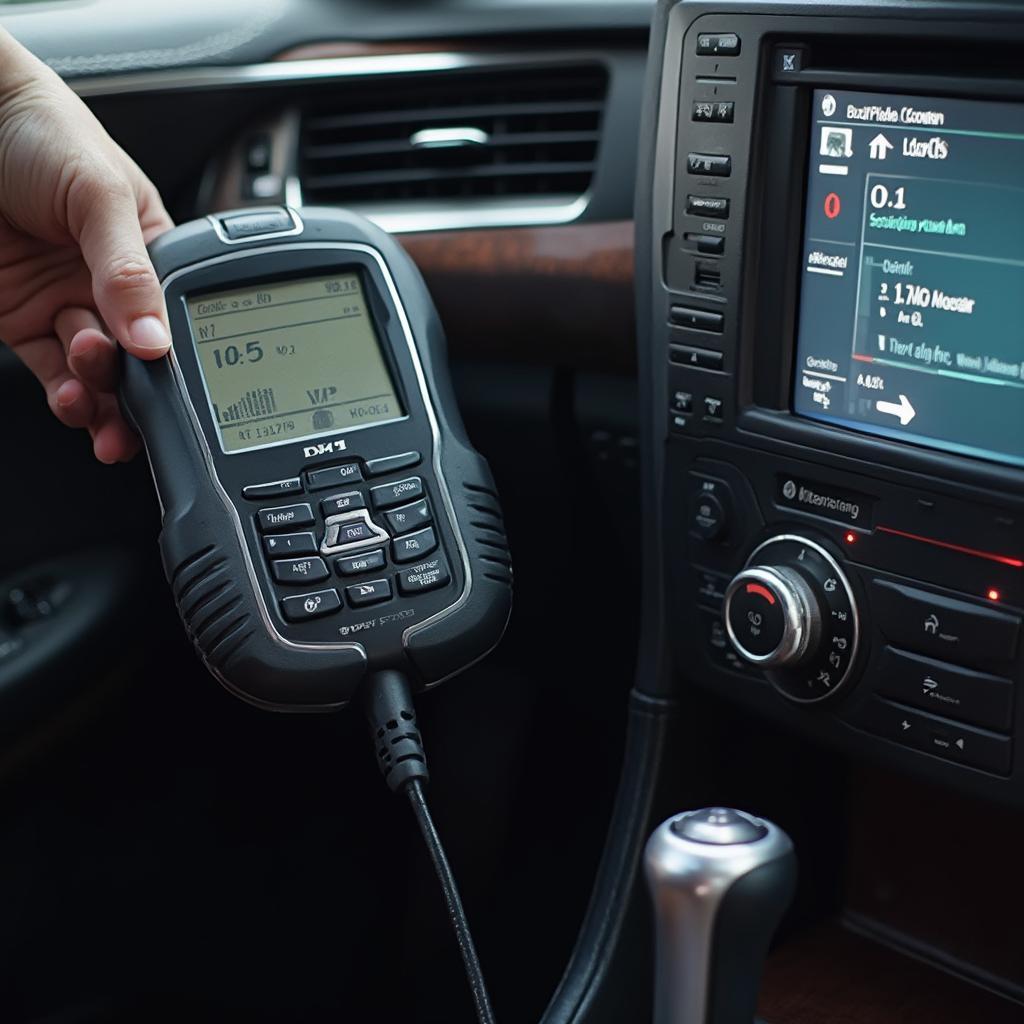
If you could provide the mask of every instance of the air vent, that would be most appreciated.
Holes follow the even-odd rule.
[[[578,197],[587,191],[593,177],[608,76],[603,66],[590,64],[565,67],[412,74],[352,83],[323,100],[307,105],[303,113],[300,149],[300,174],[304,203],[379,207],[394,204],[483,202]]]

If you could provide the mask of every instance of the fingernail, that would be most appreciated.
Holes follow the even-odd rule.
[[[129,339],[134,347],[141,350],[154,351],[165,351],[171,347],[171,338],[168,330],[162,320],[155,316],[144,316],[133,321],[129,327]]]
[[[65,409],[74,404],[77,394],[77,389],[68,386],[73,382],[67,381],[59,387],[55,395],[55,400],[58,407]]]

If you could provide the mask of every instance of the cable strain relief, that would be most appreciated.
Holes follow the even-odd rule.
[[[370,677],[363,689],[363,704],[379,768],[390,789],[396,793],[401,792],[410,780],[419,779],[426,783],[429,779],[425,752],[418,726],[410,685],[402,673],[392,670],[383,670]]]

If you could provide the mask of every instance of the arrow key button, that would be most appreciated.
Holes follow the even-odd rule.
[[[351,607],[360,607],[378,603],[388,600],[392,597],[391,582],[387,579],[378,579],[348,586],[345,590],[346,599]]]

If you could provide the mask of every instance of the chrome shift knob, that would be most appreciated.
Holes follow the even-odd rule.
[[[645,848],[645,873],[654,904],[656,941],[654,1024],[753,1024],[764,960],[773,935],[791,899],[795,885],[796,865],[792,842],[778,826],[739,811],[716,807],[684,813],[669,819],[655,830]]]

